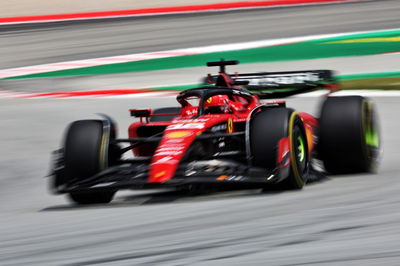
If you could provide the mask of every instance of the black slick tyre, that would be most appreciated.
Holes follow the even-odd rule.
[[[170,121],[177,116],[180,112],[181,108],[179,107],[165,107],[167,108],[162,108],[156,109],[152,111],[152,114],[156,114],[154,116],[152,115],[149,120],[152,122],[165,122]]]
[[[64,175],[68,182],[83,180],[96,174],[107,167],[108,163],[108,153],[109,135],[105,132],[103,132],[103,125],[101,121],[97,120],[80,120],[72,123],[67,130],[64,146]],[[105,192],[73,192],[69,193],[69,198],[74,202],[78,204],[110,203],[115,193],[116,192],[110,191]]]
[[[320,128],[318,149],[319,157],[323,160],[326,171],[332,174],[342,174],[368,172],[374,172],[376,169],[381,149],[380,136],[377,118],[372,101],[360,96],[344,96],[342,97],[328,97],[322,105],[320,117]]]
[[[278,144],[281,139],[288,138],[290,147],[290,162],[291,160],[290,170],[286,178],[279,183],[275,188],[284,189],[301,189],[304,185],[306,181],[309,169],[309,157],[306,137],[302,121],[298,115],[292,109],[284,108],[272,108],[261,111],[253,116],[250,127],[250,139],[251,153],[253,158],[252,162],[254,166],[261,167],[271,170],[275,170],[277,166],[278,150]]]

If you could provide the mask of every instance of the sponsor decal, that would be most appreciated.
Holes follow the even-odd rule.
[[[165,142],[165,145],[176,145],[181,143],[185,141],[184,140],[183,138],[177,138],[173,139],[171,138],[167,138]]]
[[[210,97],[205,101],[209,104],[212,103],[212,97]]]
[[[172,146],[170,147],[165,147],[158,149],[154,155],[155,156],[175,155],[181,154],[184,149],[184,147],[178,146]]]
[[[248,78],[249,82],[249,85],[260,85],[258,86],[273,84],[281,84],[285,85],[290,84],[302,84],[306,82],[315,82],[320,80],[318,73],[312,72],[304,72],[306,73],[301,73],[282,75],[274,75],[266,76],[250,77]]]
[[[158,160],[156,163],[163,163],[167,162],[173,158],[174,157],[169,156],[165,156],[167,157],[164,157]]]
[[[226,179],[227,178],[229,177],[226,175],[222,175],[218,177],[217,176],[216,180],[221,181]]]
[[[226,178],[226,180],[231,181],[240,181],[244,179],[244,176],[238,175],[231,175],[233,176],[228,176],[230,177]]]
[[[203,129],[205,126],[205,124],[201,122],[194,122],[192,123],[184,123],[174,124],[169,126],[168,129]]]
[[[182,123],[193,123],[202,122],[206,122],[210,120],[210,118],[198,118],[194,119],[182,120],[177,120],[177,122]]]
[[[187,116],[192,116],[197,114],[197,110],[186,110],[185,113]]]
[[[170,146],[166,147],[163,147],[158,149],[157,151],[172,151],[183,150],[184,148],[180,146]]]
[[[220,124],[212,127],[210,130],[212,132],[225,131],[227,128],[227,124],[225,123],[221,124]]]
[[[186,137],[192,134],[191,132],[187,131],[174,131],[176,132],[171,132],[166,134],[166,137],[172,139],[181,138]]]
[[[157,178],[161,177],[161,176],[165,175],[166,172],[165,171],[161,171],[161,172],[156,173],[154,177]]]
[[[152,164],[152,165],[159,164],[174,164],[178,163],[178,160],[172,158],[174,157],[170,156],[167,156],[165,157],[164,157],[158,160],[153,163]]]
[[[231,176],[226,175],[222,175],[216,178],[217,181],[225,181],[223,180],[230,181],[240,181],[244,179],[244,176],[240,175],[229,175]]]
[[[159,152],[155,153],[155,156],[160,156],[173,155],[177,155],[181,153],[181,151],[166,151],[164,152]]]
[[[233,131],[233,123],[232,119],[228,119],[227,127],[227,131],[228,133],[232,133]]]

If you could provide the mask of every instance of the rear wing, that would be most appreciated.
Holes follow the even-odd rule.
[[[331,91],[337,91],[337,82],[334,75],[334,72],[330,70],[306,70],[304,71],[276,72],[246,73],[247,74],[235,74],[233,75],[229,74],[229,76],[233,81],[233,85],[240,85],[254,94],[258,95],[261,99],[278,98],[282,98],[297,94],[308,92],[316,89],[323,88],[329,89]],[[205,83],[212,84],[218,83],[217,82],[218,75],[209,75]]]

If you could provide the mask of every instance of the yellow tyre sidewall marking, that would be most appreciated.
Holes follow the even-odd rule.
[[[106,154],[106,146],[107,142],[108,134],[107,134],[103,132],[101,141],[100,145],[99,160],[99,166],[100,170],[102,170],[106,168],[106,162],[105,158]]]
[[[289,122],[289,132],[290,152],[290,156],[292,165],[291,169],[296,182],[299,187],[302,187],[304,184],[304,180],[301,178],[299,168],[297,164],[296,156],[295,152],[293,130],[294,132],[294,126],[295,120],[298,116],[296,112],[293,112],[290,117]]]

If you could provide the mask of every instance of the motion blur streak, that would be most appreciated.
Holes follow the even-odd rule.
[[[260,194],[256,191],[227,192],[194,197],[187,197],[168,192],[121,192],[109,206],[74,207],[66,203],[64,197],[56,197],[47,193],[45,176],[48,172],[50,151],[60,146],[60,138],[67,123],[102,111],[118,119],[120,129],[127,128],[131,120],[128,109],[171,105],[176,102],[172,98],[49,100],[36,101],[16,99],[0,100],[1,144],[0,177],[0,265],[9,265],[260,265],[397,265],[400,258],[400,209],[399,156],[400,140],[398,118],[400,114],[399,97],[375,98],[381,120],[385,151],[379,175],[337,176],[306,186],[303,191]],[[253,40],[339,32],[393,28],[399,27],[399,1],[375,1],[362,4],[352,4],[317,7],[307,7],[262,11],[234,12],[223,14],[124,20],[78,24],[64,24],[25,29],[17,28],[0,29],[0,69],[91,58]],[[303,111],[314,113],[317,108],[315,99],[300,98],[289,101],[289,105]],[[378,72],[380,68],[370,61],[371,68]],[[145,73],[143,78],[154,79],[151,73]],[[33,83],[58,81],[34,80]],[[333,63],[326,68],[336,69]],[[120,136],[126,136],[127,132],[121,131]]]
[[[160,15],[178,14],[198,12],[215,12],[229,10],[237,10],[253,8],[258,8],[281,7],[301,5],[310,5],[336,3],[357,2],[367,1],[365,0],[280,0],[274,1],[268,0],[270,1],[254,1],[236,2],[218,3],[197,5],[175,6],[126,10],[104,11],[80,13],[67,13],[51,15],[26,16],[20,17],[12,17],[0,18],[0,24],[28,23],[43,22],[53,22],[57,21],[108,18],[116,18],[137,16]]]
[[[92,22],[78,22],[60,23],[31,27],[5,26],[0,28],[0,69],[5,69],[26,66],[123,55],[223,44],[238,43],[253,41],[324,34],[391,29],[400,28],[398,17],[400,10],[400,2],[396,0],[385,0],[362,3],[352,3],[340,5],[331,5],[260,10],[254,10],[216,14],[194,14],[190,15],[108,20]]]

